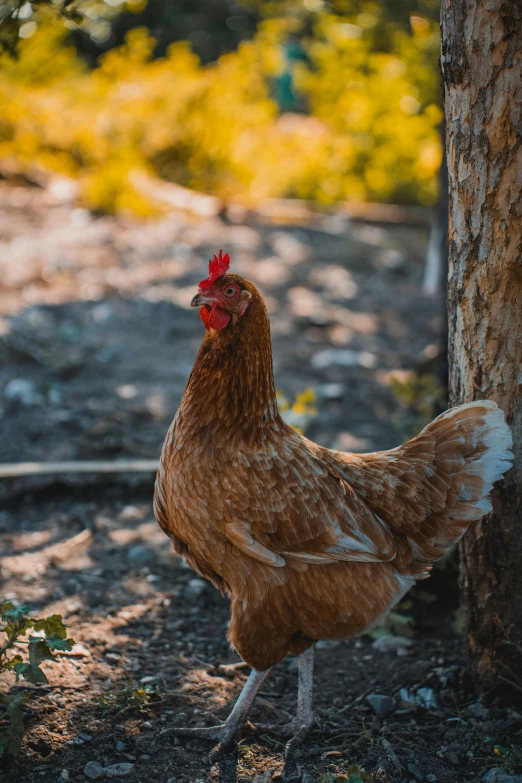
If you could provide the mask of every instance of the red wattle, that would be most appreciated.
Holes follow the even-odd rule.
[[[204,324],[207,331],[210,327],[209,324],[210,314],[204,305],[203,307],[200,307],[200,317]]]
[[[230,314],[225,311],[216,305],[213,306],[209,315],[209,326],[217,330],[221,330],[227,326],[231,318]]]

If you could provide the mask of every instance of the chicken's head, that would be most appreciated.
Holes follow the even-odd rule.
[[[220,250],[218,256],[214,255],[209,262],[209,276],[199,283],[198,292],[191,302],[191,306],[200,308],[200,315],[207,329],[223,330],[231,321],[235,321],[243,316],[250,302],[252,295],[242,284],[242,279],[236,275],[227,274],[230,262],[229,255],[225,254]]]

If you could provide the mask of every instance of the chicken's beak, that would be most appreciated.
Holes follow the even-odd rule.
[[[216,302],[216,298],[209,293],[203,292],[198,292],[191,301],[191,307],[199,307],[207,305],[211,308]]]
[[[191,301],[191,307],[200,307],[207,303],[208,303],[207,298],[204,294],[200,293],[197,293],[193,298]]]

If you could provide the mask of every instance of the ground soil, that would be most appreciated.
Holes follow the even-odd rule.
[[[1,596],[25,604],[40,616],[61,613],[77,646],[55,664],[44,664],[50,685],[37,687],[26,709],[26,736],[20,757],[0,771],[7,783],[83,781],[86,763],[132,763],[129,780],[138,782],[268,781],[281,775],[308,783],[345,774],[354,762],[377,783],[478,781],[498,760],[493,746],[521,746],[522,714],[484,699],[485,707],[467,687],[455,612],[458,604],[455,570],[439,571],[400,606],[388,629],[396,633],[414,624],[409,646],[383,653],[374,647],[374,637],[318,645],[316,680],[318,723],[298,756],[284,769],[282,740],[276,732],[249,731],[237,750],[212,767],[208,762],[209,742],[174,737],[167,729],[177,725],[209,725],[224,718],[245,680],[245,671],[223,672],[218,665],[237,660],[226,641],[228,602],[184,566],[153,519],[151,503],[153,476],[75,476],[4,480],[0,487]],[[289,400],[309,386],[317,390],[317,413],[304,422],[309,437],[325,445],[361,451],[397,446],[412,425],[411,412],[401,407],[390,390],[390,378],[423,368],[436,356],[443,330],[440,303],[422,297],[421,284],[427,229],[421,226],[381,225],[328,218],[302,226],[176,215],[148,224],[92,215],[48,190],[4,183],[0,188],[0,314],[0,430],[3,462],[158,456],[202,336],[203,326],[188,304],[210,255],[221,246],[232,254],[233,268],[261,287],[271,313],[277,387]],[[251,715],[252,722],[283,722],[294,712],[296,691],[295,658],[277,665]],[[385,718],[376,717],[365,698],[369,693],[393,696],[394,708]],[[434,704],[417,706],[410,701],[421,688],[433,688]],[[142,689],[145,703],[134,706]]]

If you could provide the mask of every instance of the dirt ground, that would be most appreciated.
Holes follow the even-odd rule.
[[[29,604],[37,616],[61,613],[77,646],[56,664],[44,664],[50,685],[36,687],[26,710],[26,738],[19,758],[0,772],[6,783],[85,781],[88,762],[101,763],[100,781],[124,776],[135,782],[207,783],[211,781],[267,783],[280,777],[305,783],[348,779],[350,765],[357,764],[376,783],[481,781],[490,767],[501,766],[493,746],[521,746],[522,714],[471,694],[463,677],[462,640],[455,634],[456,574],[448,567],[403,602],[388,629],[400,636],[413,625],[414,635],[402,642],[390,636],[392,649],[373,637],[318,645],[316,683],[318,722],[305,746],[289,767],[283,769],[283,746],[277,733],[250,730],[236,752],[210,768],[208,742],[174,737],[169,728],[178,724],[209,725],[224,718],[246,678],[245,671],[225,672],[218,665],[236,660],[226,641],[228,603],[176,558],[151,514],[152,474],[130,476],[79,476],[2,480],[0,487],[1,598]],[[156,458],[180,397],[204,330],[188,303],[211,255],[221,247],[231,253],[233,269],[261,287],[271,314],[277,388],[290,400],[309,386],[317,391],[317,414],[307,424],[307,436],[323,444],[357,452],[395,446],[410,424],[390,390],[390,379],[432,361],[441,342],[440,304],[423,298],[420,287],[427,236],[426,227],[353,222],[335,217],[300,226],[218,218],[198,219],[175,215],[147,225],[90,215],[49,190],[0,183],[0,462],[138,457]],[[252,711],[251,722],[283,722],[295,709],[297,663],[292,657],[277,666]],[[513,752],[502,762],[509,771]]]

